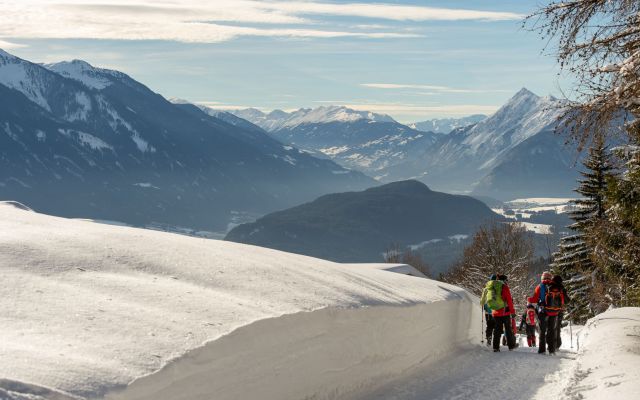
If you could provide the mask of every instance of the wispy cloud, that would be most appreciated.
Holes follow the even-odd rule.
[[[13,49],[26,47],[27,46],[23,44],[15,43],[3,40],[0,40],[0,48],[5,49]]]
[[[454,88],[446,86],[431,85],[413,84],[377,83],[364,83],[359,86],[378,89],[397,90],[407,89],[416,90],[426,90],[444,93],[509,93],[509,90],[495,89],[472,89]],[[435,93],[429,92],[429,96]]]
[[[309,2],[275,2],[265,6],[283,12],[287,12],[298,15],[313,14],[318,14],[362,17],[389,20],[404,21],[419,21],[442,20],[450,21],[461,20],[488,20],[493,21],[522,19],[524,16],[516,13],[506,12],[484,11],[461,9],[440,8],[419,6],[397,5],[377,3],[371,4],[362,3],[340,4]]]
[[[369,30],[319,29],[316,18],[324,16],[341,16],[400,21],[461,20],[487,20],[491,21],[517,19],[522,16],[512,13],[367,3],[338,4],[309,1],[275,1],[271,2],[248,0],[218,0],[211,2],[188,0],[151,1],[147,0],[62,0],[55,2],[43,0],[0,1],[0,38],[48,38],[67,39],[72,38],[138,40],[162,40],[207,43],[223,42],[244,36],[307,38],[332,38],[343,37],[366,38],[407,38],[420,36],[418,34],[392,30],[386,31]],[[254,24],[272,25],[272,27],[258,26]]]

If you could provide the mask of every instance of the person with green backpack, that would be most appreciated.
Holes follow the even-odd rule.
[[[481,301],[482,306],[488,306],[492,311],[492,316],[495,322],[495,326],[493,334],[493,352],[500,352],[500,340],[503,332],[507,339],[507,344],[510,351],[516,347],[516,343],[515,336],[513,331],[511,319],[515,317],[515,309],[513,303],[512,296],[509,288],[505,281],[496,278],[488,281],[483,290]]]
[[[492,340],[493,334],[495,327],[495,321],[492,316],[492,311],[486,303],[482,304],[483,312],[486,325],[485,333],[486,337],[486,345],[491,348],[492,345]],[[489,276],[489,280],[496,280],[497,277],[495,273]]]

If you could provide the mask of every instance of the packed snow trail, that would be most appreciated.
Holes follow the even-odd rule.
[[[560,350],[557,356],[537,355],[537,348],[521,347],[509,352],[505,346],[500,353],[494,353],[490,347],[473,346],[458,351],[445,361],[438,364],[436,368],[419,369],[397,381],[358,399],[365,400],[399,400],[476,399],[480,400],[511,399],[535,399],[539,389],[545,386],[550,377],[560,372],[569,370],[574,361],[575,354],[566,350]]]
[[[361,394],[356,400],[407,400],[472,399],[476,400],[517,399],[545,400],[549,399],[586,400],[636,400],[640,391],[640,308],[627,307],[610,310],[589,320],[584,327],[573,326],[573,343],[568,328],[563,328],[563,345],[554,356],[537,354],[537,348],[520,347],[510,352],[503,346],[500,353],[494,353],[492,349],[478,344],[458,351],[436,365],[419,367],[390,383]]]

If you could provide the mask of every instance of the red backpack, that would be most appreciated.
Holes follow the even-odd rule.
[[[564,298],[562,288],[557,286],[546,285],[544,304],[544,308],[546,312],[556,313],[562,311],[564,303]]]

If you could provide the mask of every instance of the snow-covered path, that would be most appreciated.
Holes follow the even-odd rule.
[[[408,400],[467,399],[518,399],[559,398],[548,394],[558,395],[562,388],[551,384],[555,377],[560,377],[572,368],[576,354],[562,349],[557,356],[537,355],[537,348],[521,347],[510,353],[504,346],[500,353],[495,353],[487,347],[474,346],[458,351],[445,361],[437,365],[419,369],[386,386],[364,396],[360,399],[375,400]],[[561,389],[554,393],[556,388]]]
[[[493,353],[490,349],[478,344],[461,349],[436,365],[426,365],[404,374],[394,381],[361,396],[357,400],[409,400],[468,399],[481,400],[510,399],[529,400],[557,399],[568,400],[637,399],[640,391],[640,308],[620,308],[607,311],[589,320],[584,327],[573,327],[573,344],[567,328],[563,329],[563,345],[556,356],[539,355],[536,348],[521,347],[510,353],[503,347],[501,353]]]

